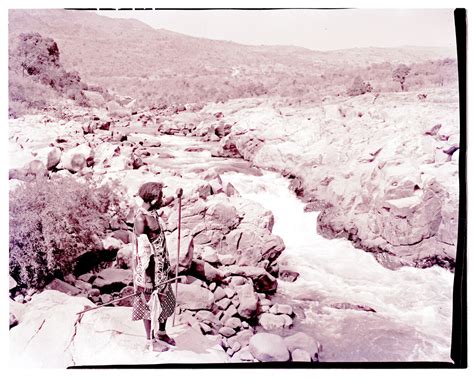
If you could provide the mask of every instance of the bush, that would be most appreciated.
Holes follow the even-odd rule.
[[[360,76],[357,76],[354,80],[352,86],[347,90],[347,94],[350,96],[356,96],[364,94],[372,91],[373,89],[370,83],[366,82],[364,82]]]
[[[70,177],[61,177],[53,180],[45,179],[39,179],[25,184],[10,192],[9,221],[10,236],[9,241],[9,268],[11,276],[22,286],[40,288],[46,284],[54,277],[66,275],[73,270],[73,265],[77,256],[96,247],[97,238],[102,237],[107,229],[111,214],[121,214],[118,209],[119,201],[117,194],[107,185],[97,188],[89,182],[82,183]]]

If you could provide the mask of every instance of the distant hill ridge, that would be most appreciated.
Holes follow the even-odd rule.
[[[179,101],[190,99],[214,100],[267,94],[292,95],[306,94],[315,86],[320,89],[338,85],[338,89],[328,89],[329,93],[341,91],[352,78],[352,73],[346,73],[350,69],[388,62],[392,65],[436,60],[456,57],[452,49],[431,47],[370,48],[329,51],[315,51],[305,48],[289,46],[255,46],[188,36],[163,29],[155,29],[135,19],[118,19],[101,16],[89,11],[69,11],[56,9],[52,10],[9,10],[9,41],[14,44],[17,34],[24,32],[37,32],[56,41],[60,50],[62,63],[67,70],[76,70],[87,83],[94,83],[119,92],[136,97],[153,98],[160,96],[165,100],[172,98]],[[183,94],[173,94],[177,87]]]

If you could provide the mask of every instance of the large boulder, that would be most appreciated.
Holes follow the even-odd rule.
[[[254,358],[262,362],[284,362],[290,360],[290,354],[285,344],[283,339],[279,336],[274,334],[266,333],[257,333],[250,339],[249,348],[250,352]]]
[[[197,275],[199,278],[204,279],[208,282],[222,282],[226,274],[219,269],[213,266],[207,262],[198,259],[194,259],[190,269],[192,273]]]
[[[236,227],[240,221],[236,208],[227,203],[219,202],[212,205],[207,209],[205,216],[205,224],[208,229],[219,229],[225,234]]]
[[[214,296],[212,292],[204,288],[199,285],[193,284],[178,284],[178,293],[177,302],[182,308],[190,310],[210,310],[214,304]]]
[[[246,319],[250,319],[256,316],[258,307],[258,300],[257,296],[254,291],[253,287],[249,283],[241,286],[240,285],[237,289],[239,304],[237,308],[239,315]]]
[[[122,106],[114,100],[113,100],[106,103],[106,108],[108,112],[111,117],[120,118],[122,118],[127,117],[131,115],[131,111],[125,107]]]
[[[317,361],[318,359],[320,347],[319,343],[314,339],[308,335],[302,332],[299,332],[295,334],[284,338],[284,341],[289,351],[293,352],[297,349],[302,350],[309,354],[313,361]]]
[[[191,266],[194,256],[194,238],[188,230],[181,230],[181,237],[179,259],[179,270],[180,272],[189,270]],[[171,234],[168,234],[166,239],[167,243],[167,247],[169,255],[171,267],[174,269],[176,268],[176,264],[178,253],[177,254],[178,244],[178,230],[174,230]]]
[[[99,108],[103,107],[105,102],[104,98],[100,92],[94,91],[84,90],[83,92],[86,97],[88,100],[89,104],[93,107]]]
[[[26,306],[19,324],[10,330],[10,365],[14,367],[29,368],[61,368],[85,365],[100,366],[141,364],[198,363],[224,363],[230,360],[220,346],[215,338],[203,336],[199,331],[182,324],[167,328],[168,334],[176,340],[176,346],[171,350],[161,353],[151,352],[146,349],[143,326],[140,321],[131,321],[130,307],[103,308],[84,313],[81,318],[77,313],[95,305],[87,299],[80,297],[73,297],[54,291],[46,291],[34,296]]]
[[[241,224],[239,227],[227,234],[219,251],[222,253],[229,252],[238,254],[237,263],[243,266],[256,266],[261,262],[266,259],[273,262],[281,253],[284,250],[285,246],[281,238],[270,233],[268,229],[248,224]]]
[[[86,167],[89,159],[90,160],[93,158],[91,148],[86,144],[82,144],[64,151],[61,157],[61,161],[58,165],[58,168],[62,169],[66,169],[74,173],[79,171]]]
[[[121,290],[133,282],[133,277],[132,270],[125,269],[107,268],[98,273],[96,278],[93,283],[93,286],[101,290],[102,293],[108,293],[117,292]]]
[[[36,153],[36,154],[35,158],[43,163],[48,170],[51,170],[55,168],[60,162],[62,153],[60,149],[57,147],[44,147],[46,148],[39,149]]]

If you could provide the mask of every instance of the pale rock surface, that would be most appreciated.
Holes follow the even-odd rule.
[[[98,273],[96,278],[93,283],[93,286],[100,289],[104,292],[109,291],[107,292],[118,291],[130,284],[133,280],[132,270],[126,269],[107,268]]]
[[[15,367],[28,368],[36,367],[45,368],[63,368],[76,365],[159,364],[166,363],[223,363],[231,361],[214,338],[207,336],[183,324],[168,328],[168,332],[176,341],[177,345],[166,352],[150,352],[145,349],[145,337],[141,321],[131,321],[131,309],[126,307],[104,308],[85,313],[79,322],[76,313],[83,310],[85,306],[93,307],[93,303],[82,297],[71,297],[55,291],[46,291],[33,297],[32,301],[27,305],[19,325],[10,330],[10,364]]]
[[[239,286],[237,290],[238,298],[239,302],[240,302],[237,308],[239,315],[246,319],[250,319],[256,315],[258,307],[258,300],[254,292],[253,286],[248,284],[244,284],[246,285]]]
[[[205,288],[198,285],[190,284],[179,284],[179,290],[178,305],[186,309],[192,310],[211,309],[214,303],[214,294]]]
[[[316,361],[318,358],[319,349],[319,345],[313,338],[303,332],[299,332],[295,334],[284,338],[284,341],[288,349],[292,352],[298,349],[303,350],[308,353],[313,361]]]
[[[264,313],[259,316],[259,323],[264,329],[268,331],[277,330],[281,328],[285,327],[286,321],[283,315],[275,315],[271,313]]]
[[[266,333],[257,333],[250,339],[249,348],[250,352],[254,358],[262,362],[268,362],[272,361],[277,362],[284,362],[290,360],[290,354],[283,340],[280,336],[274,334]]]

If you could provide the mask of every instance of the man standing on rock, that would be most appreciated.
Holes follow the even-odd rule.
[[[134,296],[133,303],[132,321],[143,320],[147,339],[148,348],[153,349],[154,338],[170,345],[175,345],[175,341],[166,334],[166,321],[173,314],[176,304],[176,300],[170,283],[161,284],[169,279],[172,274],[166,242],[165,235],[159,220],[158,211],[160,207],[168,205],[176,199],[172,196],[163,200],[162,184],[155,182],[143,183],[139,190],[138,194],[144,202],[135,214],[134,227],[134,248],[132,258],[133,278],[135,291],[139,293]],[[181,197],[183,189],[179,188],[177,192],[177,197]],[[154,326],[158,321],[158,331]]]

